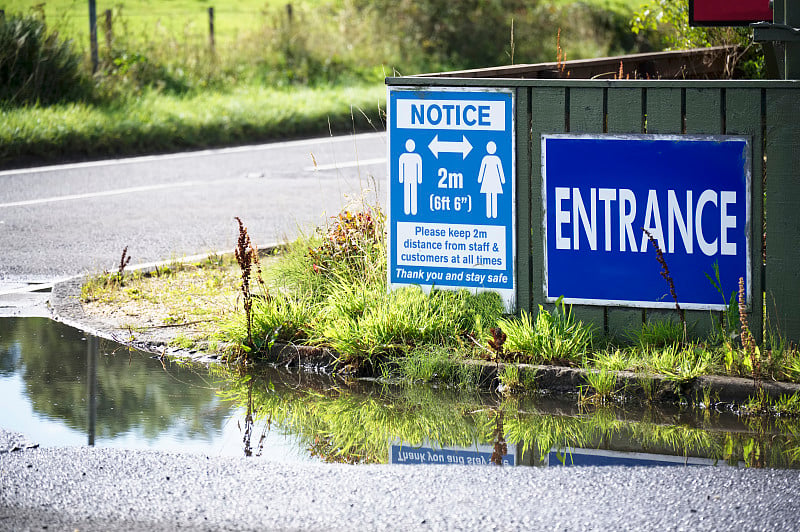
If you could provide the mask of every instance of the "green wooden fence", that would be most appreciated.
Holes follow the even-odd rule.
[[[743,135],[750,137],[752,147],[751,250],[752,306],[749,310],[750,328],[758,341],[769,332],[800,343],[800,81],[676,81],[473,79],[418,77],[387,78],[387,85],[434,87],[513,87],[516,93],[517,223],[517,253],[518,303],[520,308],[535,312],[544,301],[543,255],[544,245],[541,182],[541,135],[548,133],[678,134]],[[640,328],[643,321],[673,316],[675,311],[619,307],[576,306],[572,309],[581,320],[589,322],[615,336]],[[696,336],[704,336],[722,316],[720,312],[686,311],[686,317]]]

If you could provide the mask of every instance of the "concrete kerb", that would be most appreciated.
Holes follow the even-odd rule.
[[[86,314],[80,301],[81,289],[88,276],[80,276],[55,284],[49,302],[53,319],[93,335],[144,351],[205,363],[220,363],[220,355],[196,350],[188,350],[169,346],[167,341],[154,333],[137,331],[135,337],[129,330],[116,327]],[[712,375],[681,382],[657,375],[617,371],[617,389],[629,394],[644,396],[645,386],[655,401],[674,402],[682,399],[697,400],[706,395],[721,403],[743,404],[757,393],[754,379]],[[557,394],[575,393],[588,383],[586,375],[597,371],[570,367],[523,364],[516,364],[521,382],[534,382],[538,390]],[[336,371],[341,360],[334,351],[323,347],[275,343],[265,362],[283,366],[301,367],[327,373]],[[495,389],[499,381],[499,375],[508,364],[476,360],[469,360],[462,363],[476,369],[482,387]],[[786,394],[800,393],[800,384],[769,381],[762,381],[762,388],[766,395],[774,399]],[[130,269],[148,272],[167,264],[195,262],[208,258],[210,254],[182,258],[181,260],[143,265]],[[282,245],[276,244],[259,248],[262,253],[271,253]],[[358,376],[375,376],[365,374],[363,368]]]

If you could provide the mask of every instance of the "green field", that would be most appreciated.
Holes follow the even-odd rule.
[[[209,7],[214,7],[214,32],[216,59],[221,62],[277,64],[274,55],[303,56],[337,71],[343,65],[356,65],[377,80],[384,70],[411,74],[419,71],[507,64],[511,58],[511,23],[515,26],[515,62],[555,61],[556,35],[561,29],[561,44],[572,59],[628,51],[634,44],[620,34],[626,32],[631,14],[644,0],[547,0],[534,3],[515,0],[504,0],[466,9],[445,0],[406,3],[387,0],[243,0],[234,3],[203,0],[96,0],[100,57],[110,59],[132,50],[164,62],[181,61],[191,70],[209,59]],[[64,0],[34,1],[6,0],[5,13],[43,15],[49,27],[70,40],[87,56],[89,47],[88,0]],[[111,34],[106,33],[105,10],[111,10]],[[290,3],[292,16],[286,11]]]
[[[319,15],[323,16],[338,12],[343,23],[358,23],[350,19],[355,11],[351,7],[359,3],[346,0],[305,0],[289,2],[285,0],[240,0],[235,3],[203,0],[96,0],[96,7],[101,41],[103,37],[104,11],[111,10],[113,19],[125,19],[128,31],[138,34],[157,34],[161,32],[171,32],[177,35],[192,35],[207,39],[209,28],[209,8],[214,7],[215,38],[219,41],[226,42],[234,41],[240,33],[254,30],[270,19],[285,15],[287,4],[292,4],[294,12],[312,16]],[[4,8],[7,13],[44,13],[47,20],[65,35],[83,42],[88,42],[89,23],[88,0],[48,0],[44,2],[19,0],[6,0]],[[631,12],[648,0],[585,0],[581,3],[614,12]],[[567,6],[577,3],[573,0],[552,0],[547,3],[555,7]]]
[[[215,37],[220,42],[232,41],[243,31],[249,31],[258,27],[270,13],[285,8],[286,2],[278,0],[244,0],[234,3],[197,0],[129,0],[122,2],[110,0],[97,0],[96,5],[98,24],[98,39],[102,42],[104,38],[105,10],[112,11],[112,29],[126,31],[138,35],[149,35],[158,36],[169,32],[178,37],[195,36],[207,39],[209,30],[208,7],[214,7]],[[65,35],[88,45],[89,23],[88,0],[50,0],[46,2],[13,0],[8,0],[5,4],[6,13],[38,14],[43,12],[49,24]]]
[[[245,0],[225,3],[202,0],[97,0],[99,65],[93,74],[89,51],[88,0],[7,0],[3,6],[6,22],[23,15],[45,21],[46,30],[70,41],[81,74],[45,101],[39,96],[18,97],[13,88],[6,100],[0,99],[0,167],[35,162],[205,147],[356,129],[379,128],[384,96],[383,80],[386,76],[557,60],[557,41],[568,59],[614,55],[652,47],[652,43],[632,35],[629,22],[633,10],[642,0],[501,0],[461,3],[444,0],[303,0],[291,2],[291,17],[285,0]],[[13,50],[22,34],[5,43],[10,64],[17,64]],[[209,7],[214,7],[215,47],[209,43]],[[105,10],[111,10],[111,32],[106,31]],[[72,86],[84,88],[78,95],[64,96]],[[53,65],[57,62],[39,58],[38,65]],[[28,79],[29,73],[19,72],[16,79]],[[57,87],[49,80],[42,87]]]

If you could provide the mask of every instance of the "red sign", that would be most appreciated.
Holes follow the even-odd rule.
[[[773,22],[773,13],[769,6],[769,0],[689,0],[689,21],[691,26],[745,26],[751,23],[764,21]]]

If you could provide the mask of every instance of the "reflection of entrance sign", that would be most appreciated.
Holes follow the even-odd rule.
[[[493,445],[476,444],[470,447],[448,446],[439,447],[425,443],[419,447],[413,446],[403,443],[394,443],[390,445],[389,458],[389,464],[428,465],[492,465]],[[517,465],[516,446],[509,445],[507,454],[502,456],[502,466],[513,466]]]
[[[663,308],[675,307],[644,228],[658,241],[671,274],[682,309],[723,310],[732,292],[737,290],[739,277],[745,278],[748,303],[750,299],[750,146],[747,138],[728,136],[608,135],[542,135],[542,181],[545,218],[545,289],[548,302],[563,296],[566,303]],[[707,276],[715,277],[715,264],[718,268],[725,298],[720,295]]]
[[[689,465],[698,466],[708,466],[717,465],[720,461],[704,458],[635,452],[627,452],[598,449],[573,448],[559,449],[554,448],[546,456],[544,465],[551,466],[685,466]]]
[[[424,288],[488,290],[499,292],[509,310],[515,306],[515,184],[513,91],[467,88],[462,90],[391,86],[389,90],[389,252],[388,278],[391,288],[418,284]]]
[[[769,5],[769,0],[689,0],[689,21],[691,26],[746,26],[751,23],[760,22],[773,22],[773,12]]]

